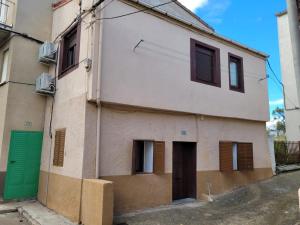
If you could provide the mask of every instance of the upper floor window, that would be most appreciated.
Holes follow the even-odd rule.
[[[234,91],[244,92],[244,85],[243,68],[243,60],[241,57],[233,55],[234,54],[229,53],[229,73],[230,89]]]
[[[80,25],[76,24],[73,28],[68,31],[62,38],[61,44],[60,47],[60,52],[59,71],[59,76],[62,76],[69,72],[78,67],[79,60],[80,30]]]
[[[209,45],[200,42],[193,39],[191,39],[191,80],[193,81],[216,86],[221,87],[220,70],[220,51],[219,49]]]
[[[5,83],[7,81],[8,75],[8,71],[9,55],[9,51],[8,49],[4,51],[3,54],[2,60],[3,60],[2,66],[2,70],[0,76],[0,84]]]

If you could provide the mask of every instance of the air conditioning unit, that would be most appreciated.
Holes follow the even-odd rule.
[[[46,42],[40,47],[39,52],[39,61],[42,63],[49,64],[56,63],[56,58],[57,52],[56,47],[54,43]]]
[[[54,95],[55,93],[55,89],[54,78],[50,77],[52,76],[46,73],[42,73],[36,80],[36,93],[48,95]]]

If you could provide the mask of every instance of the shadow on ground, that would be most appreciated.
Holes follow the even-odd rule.
[[[239,189],[231,193],[218,197],[218,199],[212,203],[208,203],[202,206],[194,207],[189,207],[171,208],[166,210],[142,213],[137,214],[133,216],[121,217],[116,218],[114,224],[143,225],[300,225],[300,217],[298,197],[298,190],[300,187],[300,171],[297,172],[282,174],[269,180],[257,183],[244,188]]]

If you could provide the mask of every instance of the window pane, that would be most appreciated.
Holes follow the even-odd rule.
[[[0,83],[2,83],[6,81],[7,81],[8,71],[8,62],[9,50],[6,50],[3,55],[3,61],[2,68],[1,79]]]
[[[6,23],[7,15],[8,8],[7,1],[8,0],[2,0],[0,6],[0,23]]]
[[[238,170],[238,156],[237,151],[238,147],[236,143],[233,143],[232,147],[233,157],[233,170]]]
[[[213,82],[213,52],[208,50],[204,51],[196,51],[196,71],[197,79],[208,82]]]
[[[238,76],[238,66],[236,62],[230,62],[230,85],[236,87],[240,86],[239,85]]]
[[[145,141],[144,144],[144,172],[147,173],[153,173],[153,146],[154,148],[153,142]]]
[[[77,37],[77,31],[75,27],[71,32],[64,37],[64,49],[63,70],[65,70],[76,64],[76,50],[77,45],[76,41]]]

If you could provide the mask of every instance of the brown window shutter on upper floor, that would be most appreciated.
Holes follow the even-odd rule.
[[[223,172],[229,172],[233,171],[233,156],[232,149],[233,143],[231,142],[220,142],[219,145],[219,153],[220,167],[220,171]]]
[[[251,143],[238,143],[238,168],[240,171],[245,170],[252,170],[254,169],[253,160],[253,144]]]
[[[63,167],[64,159],[64,155],[65,141],[66,129],[60,129],[62,130],[57,130],[55,134],[55,144],[54,148],[53,165],[56,166]]]
[[[153,170],[154,168],[154,174],[160,175],[165,173],[165,142],[154,142],[154,155],[153,159],[154,165]]]

